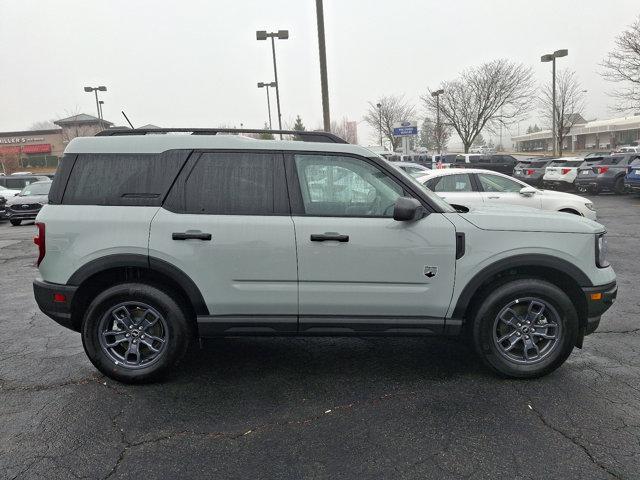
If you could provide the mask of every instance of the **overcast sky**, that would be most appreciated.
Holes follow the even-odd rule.
[[[270,43],[254,39],[256,29],[289,29],[290,39],[276,41],[283,119],[291,124],[298,113],[308,129],[322,125],[315,0],[161,0],[0,0],[0,132],[28,129],[34,122],[58,118],[77,111],[96,115],[93,95],[83,92],[83,85],[106,85],[109,91],[103,94],[105,119],[124,125],[123,108],[137,127],[149,123],[165,126],[240,126],[261,128],[267,117],[265,93],[255,82],[273,80]],[[324,0],[331,117],[361,121],[369,102],[382,95],[403,94],[416,103],[427,88],[456,76],[464,67],[503,57],[531,65],[539,82],[550,81],[550,64],[540,64],[539,55],[562,48],[569,48],[569,56],[559,60],[559,66],[574,69],[588,94],[587,118],[606,118],[614,115],[607,110],[609,85],[598,76],[598,63],[612,47],[615,35],[634,21],[640,12],[639,0],[543,0],[527,1],[501,0]],[[360,144],[376,143],[371,130],[359,123]],[[520,122],[521,132],[537,118]]]

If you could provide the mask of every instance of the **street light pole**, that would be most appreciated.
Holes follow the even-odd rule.
[[[272,127],[272,120],[270,106],[269,87],[276,87],[276,82],[264,83],[265,82],[260,82],[257,84],[258,88],[266,88],[267,103],[268,107],[269,128],[271,131]]]
[[[564,57],[568,55],[568,49],[560,49],[551,54],[546,54],[541,57],[541,62],[552,62],[552,132],[553,152],[553,156],[556,157],[558,147],[556,125],[556,58]]]
[[[97,103],[99,103],[99,107],[100,119],[103,120],[104,120],[103,112],[103,108],[104,102],[105,101],[101,100]]]
[[[319,55],[320,70],[323,116],[324,130],[329,133],[331,128],[330,121],[330,113],[328,93],[327,67],[326,62],[326,57],[325,36],[324,25],[323,4],[322,0],[316,0],[317,25],[318,31]]]
[[[381,109],[382,105],[381,103],[377,103],[377,105],[379,116],[379,128],[380,142],[380,146],[383,147],[383,142],[382,123],[382,116]]]
[[[279,30],[276,32],[272,32],[268,33],[265,31],[256,31],[256,40],[266,40],[267,38],[271,38],[274,73],[277,106],[278,120],[279,129],[282,130],[281,114],[279,93],[280,89],[280,85],[278,81],[276,58],[275,45],[275,38],[282,39],[289,39],[289,34],[288,30]],[[280,138],[282,139],[282,134],[280,134]]]
[[[102,86],[94,87],[85,86],[84,91],[89,93],[94,91],[95,95],[95,98],[97,111],[100,127],[104,131],[104,123],[102,117],[99,98],[98,97],[98,91],[107,91],[106,86]]]
[[[438,154],[441,155],[441,143],[440,120],[440,113],[439,96],[445,92],[442,88],[431,93],[432,97],[436,97],[436,142],[438,150]]]

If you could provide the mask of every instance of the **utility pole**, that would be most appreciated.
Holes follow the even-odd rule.
[[[330,132],[330,113],[328,93],[327,67],[326,62],[325,32],[324,27],[323,0],[316,0],[317,26],[318,32],[319,54],[322,100],[324,131]]]
[[[546,54],[541,57],[541,62],[552,62],[552,131],[553,153],[554,158],[557,154],[558,148],[558,141],[556,127],[556,58],[564,57],[568,55],[568,49],[560,49],[551,54]]]
[[[445,92],[442,88],[431,93],[432,97],[436,97],[436,143],[439,155],[441,155],[441,142],[442,134],[441,136],[440,117],[440,111],[439,96]]]
[[[379,116],[379,128],[380,142],[380,146],[383,147],[383,141],[382,122],[382,115],[381,111],[382,105],[381,103],[377,103],[378,112]]]

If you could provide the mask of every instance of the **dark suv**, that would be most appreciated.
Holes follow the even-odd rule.
[[[474,155],[462,156],[467,158],[467,164],[463,165],[458,165],[458,159],[457,157],[455,167],[459,167],[476,168],[490,170],[509,175],[512,175],[515,167],[518,162],[516,158],[510,155],[491,154],[493,155]]]
[[[543,177],[545,173],[545,168],[550,164],[553,159],[551,158],[535,158],[524,160],[517,164],[514,170],[513,177],[535,187],[541,187],[542,185]]]
[[[640,158],[640,154],[631,153],[629,154],[616,154],[604,157],[593,164],[589,165],[584,164],[579,167],[575,182],[576,190],[583,192],[590,191],[596,194],[602,191],[612,191],[618,194],[625,193],[625,177],[628,165],[637,158]],[[585,163],[591,163],[592,158],[588,158]]]
[[[4,187],[8,189],[17,190],[22,190],[26,186],[37,181],[45,181],[50,180],[49,177],[42,175],[10,175],[4,176],[0,176],[0,186]]]

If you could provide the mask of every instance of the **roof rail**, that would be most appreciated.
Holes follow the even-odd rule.
[[[191,133],[191,135],[208,135],[249,133],[256,134],[280,134],[293,135],[306,142],[337,143],[345,144],[349,142],[332,133],[321,131],[274,130],[254,129],[207,128],[151,128],[147,129],[143,128],[136,129],[118,128],[110,128],[99,132],[94,136],[115,136],[138,135],[173,133]]]

